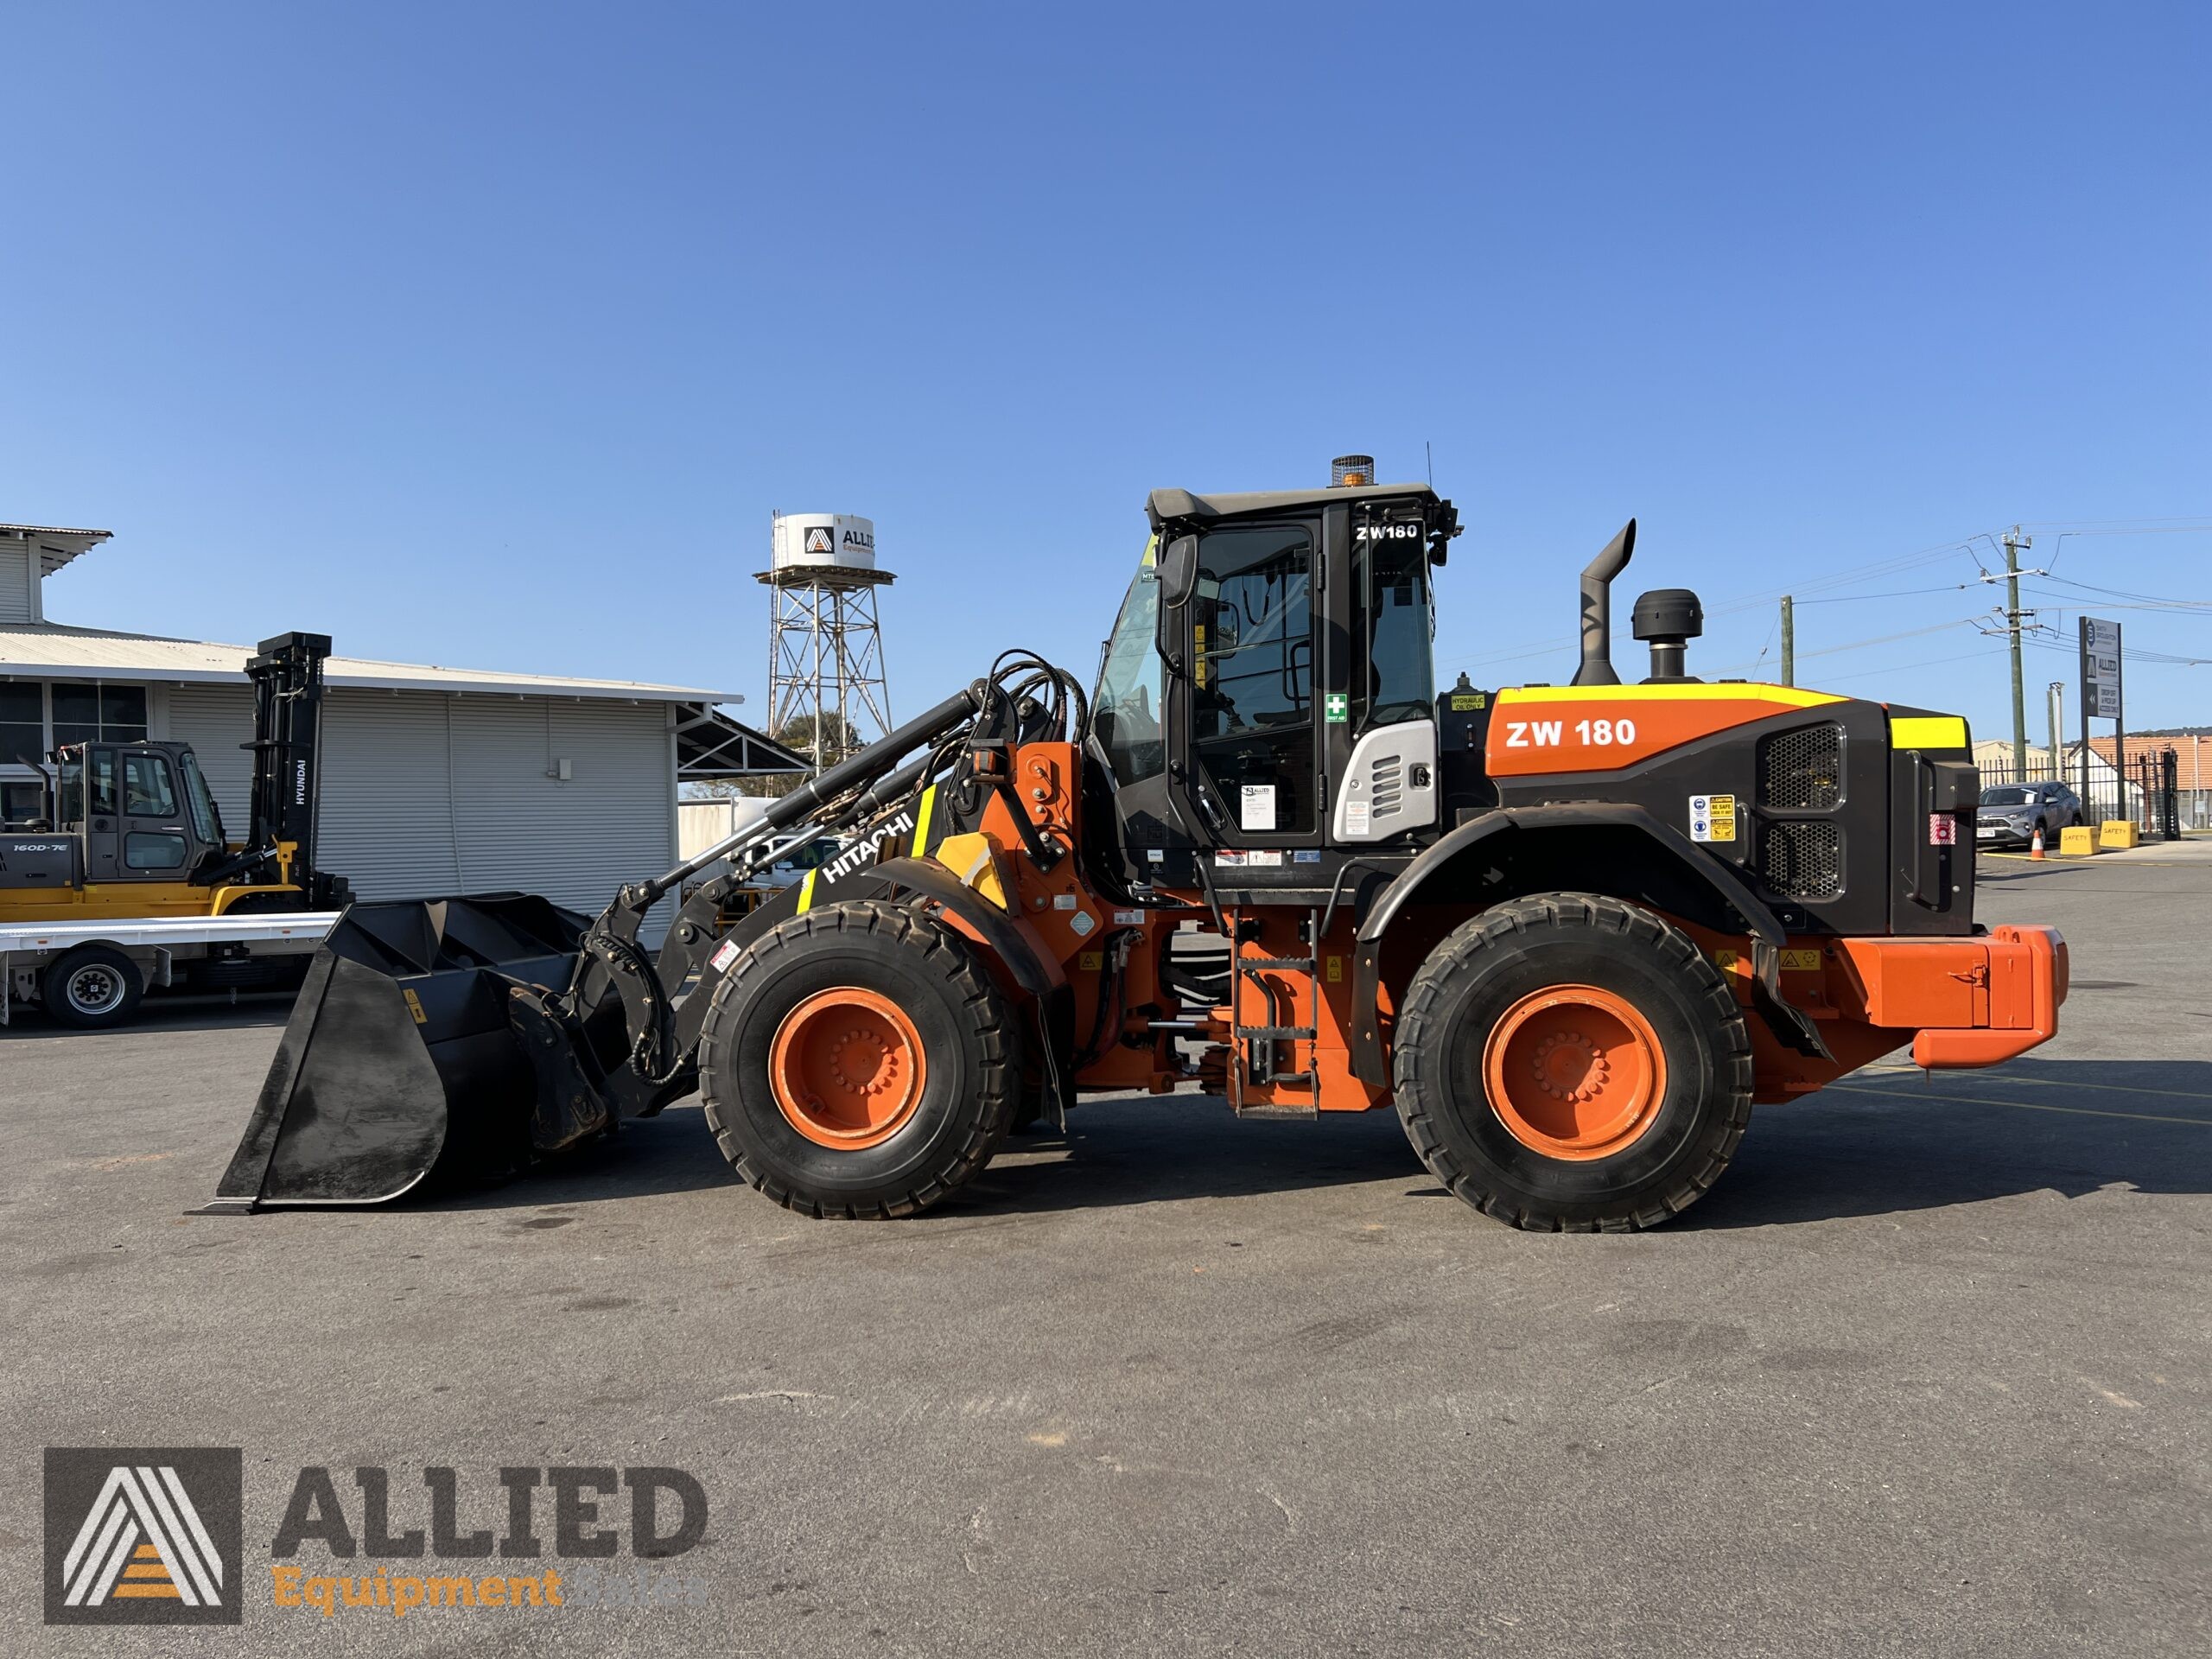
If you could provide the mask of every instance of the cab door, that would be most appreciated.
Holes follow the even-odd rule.
[[[1289,523],[1230,526],[1205,531],[1198,539],[1196,582],[1190,607],[1187,760],[1188,789],[1218,847],[1259,849],[1317,846],[1324,836],[1322,773],[1319,753],[1319,551],[1313,524]]]
[[[62,752],[64,815],[84,839],[86,882],[95,884],[124,880],[121,861],[119,750],[113,745],[93,743]]]
[[[113,873],[101,879],[130,881],[181,881],[188,880],[195,844],[185,816],[186,802],[172,757],[158,749],[95,749],[95,757],[104,752],[114,757],[114,831],[106,839]]]

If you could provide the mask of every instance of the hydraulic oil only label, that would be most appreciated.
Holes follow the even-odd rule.
[[[1736,798],[1732,795],[1694,795],[1689,798],[1689,819],[1691,839],[1697,842],[1734,842],[1737,839]]]

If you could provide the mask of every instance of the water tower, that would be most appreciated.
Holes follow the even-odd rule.
[[[828,513],[773,514],[772,568],[756,577],[772,588],[769,732],[783,741],[795,721],[806,721],[816,736],[810,750],[817,774],[853,750],[890,731],[891,717],[875,591],[896,579],[876,564],[874,523],[864,517]]]

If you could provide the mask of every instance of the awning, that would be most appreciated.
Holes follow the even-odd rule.
[[[768,773],[806,772],[811,764],[804,757],[760,732],[702,703],[679,703],[676,731],[679,780],[686,782]]]

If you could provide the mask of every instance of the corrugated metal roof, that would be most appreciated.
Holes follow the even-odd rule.
[[[47,534],[105,540],[111,538],[112,531],[89,528],[75,528],[7,523],[0,523],[0,533]]]
[[[0,677],[121,679],[188,683],[242,682],[251,647],[50,625],[0,628]],[[710,703],[741,703],[740,693],[647,683],[569,677],[376,661],[333,655],[325,664],[326,682],[333,686],[467,693]]]

